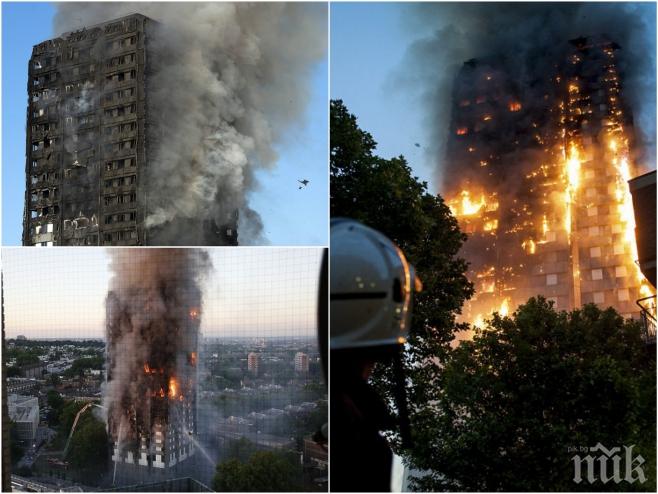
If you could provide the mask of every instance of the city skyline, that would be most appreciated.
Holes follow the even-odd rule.
[[[316,329],[317,290],[322,248],[294,248],[208,249],[213,265],[212,274],[202,283],[204,295],[200,329],[202,337],[245,337],[312,336]],[[2,252],[5,303],[6,337],[11,339],[21,334],[31,339],[104,338],[105,326],[105,299],[110,280],[109,261],[106,248],[76,249],[74,262],[69,248],[51,249],[4,248]],[[37,311],[34,304],[35,290],[34,280],[39,278],[40,299]]]

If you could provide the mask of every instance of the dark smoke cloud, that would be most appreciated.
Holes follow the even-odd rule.
[[[164,400],[151,394],[162,388],[167,394],[171,377],[178,379],[179,392],[192,401],[196,396],[196,381],[195,372],[199,327],[203,308],[201,283],[213,268],[207,252],[196,249],[141,249],[113,249],[109,251],[111,278],[106,302],[107,380],[103,395],[104,406],[107,410],[109,430],[115,440],[137,442],[140,433],[150,434],[154,419],[168,420],[166,416],[160,418],[155,411]],[[149,365],[150,372],[145,372],[145,364]]]
[[[622,80],[623,96],[630,104],[636,125],[638,144],[637,163],[645,168],[655,169],[656,143],[656,63],[655,4],[619,3],[466,3],[420,3],[409,6],[409,15],[405,20],[414,31],[432,33],[415,41],[409,48],[398,77],[405,85],[409,84],[419,91],[427,111],[431,146],[430,153],[436,165],[437,183],[443,182],[453,83],[460,68],[465,61],[474,58],[503,55],[507,58],[506,69],[521,86],[526,85],[542,75],[548,79],[553,73],[553,65],[563,52],[568,40],[581,36],[606,35],[622,47],[617,60]]]
[[[250,222],[239,234],[240,242],[248,244],[262,242],[262,225],[258,214],[249,207],[248,194],[253,189],[255,168],[274,166],[277,160],[276,146],[283,143],[285,135],[301,119],[309,98],[309,80],[313,66],[325,56],[327,39],[326,30],[327,6],[322,4],[296,3],[239,3],[217,2],[202,3],[106,2],[57,2],[56,32],[60,33],[111,20],[133,13],[140,13],[162,23],[152,46],[155,51],[155,69],[148,91],[150,113],[159,117],[167,132],[151,153],[147,181],[149,204],[148,226],[158,228],[158,241],[169,244],[184,237],[187,245],[204,244],[203,220],[210,220],[220,226],[231,222],[235,211],[239,212],[242,224]]]

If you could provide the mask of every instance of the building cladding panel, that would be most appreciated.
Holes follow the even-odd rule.
[[[469,238],[462,253],[470,263],[469,278],[475,283],[476,295],[464,310],[465,317],[473,321],[496,310],[512,309],[532,296],[542,294],[555,303],[558,309],[570,309],[592,301],[602,307],[612,306],[626,316],[637,315],[636,301],[640,296],[640,283],[636,277],[633,254],[619,208],[620,185],[623,179],[618,168],[621,151],[609,148],[610,139],[615,139],[628,151],[633,145],[631,112],[625,107],[615,63],[618,46],[602,37],[572,39],[562,59],[555,62],[555,74],[545,74],[547,80],[520,85],[507,73],[505,57],[490,57],[466,62],[455,80],[450,135],[448,140],[445,188],[454,199],[448,201]],[[565,163],[569,156],[571,143],[576,143],[579,151],[578,183],[570,185]]]
[[[157,110],[149,112],[147,103],[149,83],[152,77],[150,57],[156,56],[152,41],[158,28],[158,23],[138,13],[126,17],[66,34],[35,46],[29,63],[28,86],[26,185],[23,237],[23,245],[149,245],[151,233],[143,226],[148,211],[147,168],[158,134]],[[208,244],[237,244],[237,215],[234,223],[218,228],[210,221],[203,225]]]

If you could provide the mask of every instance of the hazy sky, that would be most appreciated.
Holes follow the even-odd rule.
[[[317,291],[322,248],[209,248],[214,269],[204,286],[204,302],[201,329],[205,336],[288,336],[313,335],[316,330]],[[9,338],[22,334],[30,338],[104,337],[105,302],[110,276],[108,255],[106,248],[3,248],[1,261],[4,279],[6,334]]]
[[[328,245],[328,172],[327,157],[328,135],[328,111],[327,107],[328,77],[327,59],[313,67],[309,103],[302,125],[293,127],[283,147],[278,147],[280,158],[276,167],[268,171],[258,170],[256,176],[261,185],[251,196],[251,207],[261,215],[264,225],[264,235],[272,245]],[[61,34],[52,32],[52,20],[56,10],[51,3],[20,3],[2,2],[2,9],[2,183],[2,245],[20,245],[24,204],[25,176],[25,135],[27,98],[27,69],[33,45]],[[304,178],[310,181],[307,188],[299,191],[297,180]]]

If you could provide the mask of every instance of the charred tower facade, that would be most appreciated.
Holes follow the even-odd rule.
[[[148,175],[152,151],[159,139],[166,139],[167,132],[163,109],[149,107],[149,87],[158,82],[152,67],[158,63],[157,39],[158,23],[140,14],[134,14],[123,18],[71,32],[35,46],[29,63],[28,84],[26,186],[23,228],[23,245],[141,245],[158,244],[158,231],[144,226],[149,210]],[[208,220],[199,219],[198,228],[203,230],[204,244],[237,245],[237,214],[231,224],[219,226]]]
[[[192,466],[189,460],[194,456],[197,430],[197,358],[201,308],[201,291],[197,281],[209,268],[204,253],[186,249],[144,249],[144,252],[122,251],[112,253],[112,269],[114,276],[106,302],[107,380],[104,392],[104,405],[107,410],[108,433],[112,444],[113,477],[115,485],[127,485],[155,478],[169,478],[188,475]]]
[[[509,75],[509,61],[502,56],[466,61],[457,77],[453,92],[451,135],[448,141],[445,188],[448,201],[462,228],[469,236],[463,254],[470,263],[469,279],[475,284],[476,294],[465,309],[465,318],[478,325],[495,310],[505,315],[532,296],[540,294],[553,301],[559,310],[569,310],[588,303],[614,307],[627,318],[640,313],[635,301],[650,294],[651,288],[637,267],[632,202],[627,182],[636,173],[633,161],[633,123],[624,98],[616,62],[620,47],[605,37],[576,38],[565,44],[561,57],[551,62],[552,74],[526,75],[524,80]]]

